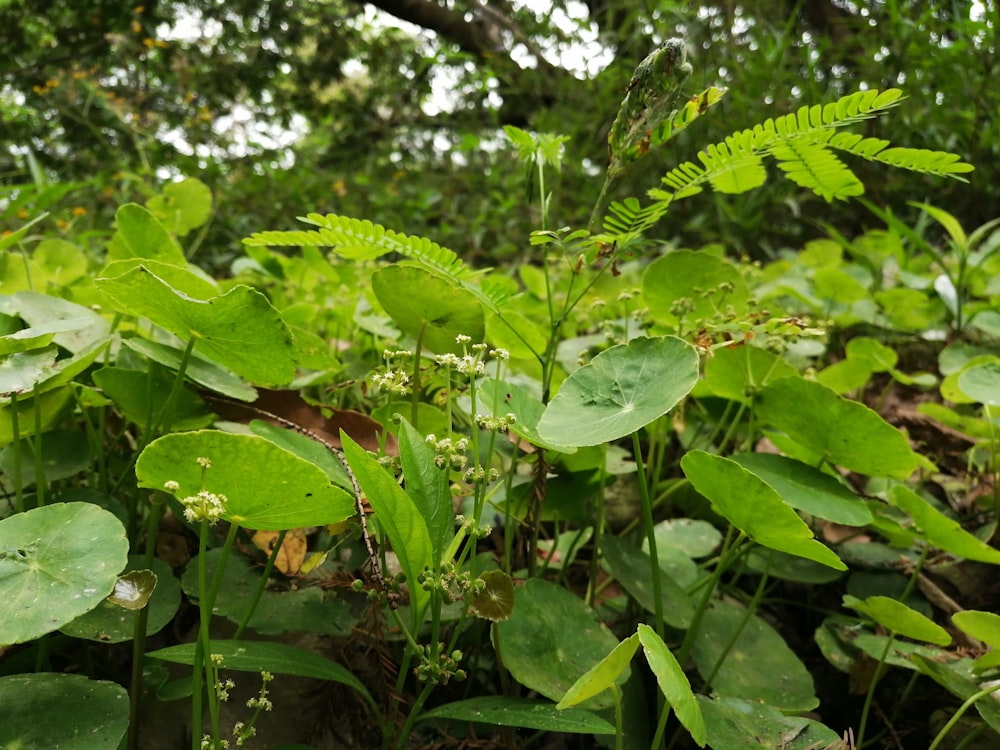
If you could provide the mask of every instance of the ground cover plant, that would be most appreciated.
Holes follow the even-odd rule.
[[[212,194],[196,179],[173,182],[144,202],[121,205],[103,257],[93,258],[67,239],[45,236],[41,215],[3,238],[0,453],[5,498],[0,523],[0,718],[2,747],[545,747],[992,747],[1000,730],[996,521],[1000,237],[992,222],[968,232],[943,207],[920,203],[924,223],[912,227],[870,203],[883,228],[853,237],[830,225],[827,238],[763,264],[731,256],[724,245],[681,249],[646,239],[680,201],[750,192],[778,174],[830,201],[864,198],[850,160],[959,180],[972,169],[955,154],[893,145],[857,130],[905,101],[899,89],[868,90],[765,119],[697,152],[661,177],[645,199],[609,200],[617,180],[725,100],[722,88],[682,94],[690,67],[681,44],[669,41],[639,65],[610,131],[609,168],[589,228],[561,227],[548,186],[561,165],[564,138],[507,127],[510,152],[523,162],[542,223],[529,237],[531,262],[485,271],[431,240],[354,217],[304,212],[302,229],[262,227],[248,236],[228,278],[217,280],[189,262],[186,247],[210,215]]]

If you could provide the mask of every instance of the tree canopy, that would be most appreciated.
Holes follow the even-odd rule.
[[[908,199],[942,204],[970,228],[994,217],[990,201],[976,199],[996,183],[999,91],[993,86],[998,28],[996,3],[934,0],[926,3],[753,0],[739,4],[654,2],[635,5],[577,0],[477,2],[473,0],[327,0],[315,3],[197,0],[129,5],[98,0],[84,7],[67,0],[38,4],[14,0],[0,9],[5,58],[0,70],[2,184],[23,194],[32,186],[79,186],[58,205],[84,207],[95,221],[121,198],[150,191],[155,184],[182,175],[201,177],[223,201],[201,247],[223,261],[238,250],[238,239],[261,227],[285,226],[306,211],[335,211],[426,234],[448,245],[491,258],[523,253],[525,233],[533,227],[521,175],[499,129],[505,125],[569,136],[563,173],[554,187],[554,215],[560,223],[583,227],[606,169],[608,132],[635,65],[667,37],[683,38],[693,70],[687,84],[693,94],[712,84],[730,88],[723,105],[678,139],[672,149],[627,174],[613,197],[642,196],[673,165],[737,128],[862,88],[901,87],[911,101],[887,123],[873,122],[866,135],[890,135],[910,146],[951,150],[978,167],[972,186],[896,175],[866,181],[872,202],[906,213]],[[806,205],[819,200],[779,180],[747,196],[702,198],[678,208],[670,229],[685,245],[721,240],[733,252],[765,255],[819,233],[815,216],[845,227],[875,220],[856,204]]]

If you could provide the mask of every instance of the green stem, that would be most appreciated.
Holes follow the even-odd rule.
[[[39,402],[39,396],[36,385],[33,395],[34,426],[35,432],[33,442],[33,452],[35,475],[36,507],[43,507],[46,503],[46,482],[44,470],[44,462],[42,454],[42,429],[41,410]]]
[[[413,358],[413,365],[411,377],[411,416],[410,420],[414,429],[418,429],[420,394],[421,389],[420,384],[420,363],[422,352],[422,345],[427,325],[425,321],[421,326],[416,342],[415,352]],[[448,425],[452,424],[449,420]]]
[[[175,379],[164,405],[152,426],[150,434],[154,434],[163,426],[169,427],[172,419],[174,407],[183,387],[187,367],[189,364],[197,338],[193,335],[188,341],[180,361]]]
[[[128,731],[127,746],[128,750],[138,750],[139,715],[141,706],[142,684],[146,632],[149,610],[148,604],[139,611],[134,621],[131,677],[130,688],[130,722]],[[155,540],[164,504],[154,496],[151,500],[151,505],[147,520],[145,546],[142,565],[143,569],[151,569],[155,555]]]
[[[879,658],[866,694],[863,709],[856,741],[856,747],[860,750],[863,746],[864,737],[876,686],[880,678],[883,667],[890,651],[896,635],[891,630],[885,646]]]
[[[11,400],[10,405],[13,444],[15,448],[13,452],[13,475],[15,494],[15,512],[20,513],[24,511],[24,502],[20,442],[19,415],[19,409],[16,392],[11,392],[10,396]]]
[[[663,739],[667,722],[671,713],[671,705],[667,700],[663,700],[661,709],[653,739],[650,745],[650,750],[656,750],[662,747]]]
[[[638,482],[644,523],[649,550],[654,606],[654,629],[658,636],[663,637],[663,612],[661,574],[661,570],[659,566],[651,499],[645,473],[638,431],[632,433],[633,454],[636,462]]]
[[[252,616],[261,598],[274,567],[276,558],[279,553],[288,530],[281,530],[270,554],[261,577],[256,585],[248,608],[242,619],[238,628],[233,637],[234,640],[239,640],[245,631]]]
[[[617,683],[611,683],[611,690],[613,698],[616,726],[616,739],[615,746],[616,750],[623,750],[624,746],[624,726],[622,700],[621,692]]]
[[[981,690],[970,696],[960,707],[944,726],[933,741],[927,750],[935,750],[945,737],[951,730],[965,712],[979,700],[994,693],[1000,689],[1000,684],[994,684],[989,687]]]

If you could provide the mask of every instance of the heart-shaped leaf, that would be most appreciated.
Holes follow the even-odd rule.
[[[918,467],[918,459],[911,449],[905,435],[863,404],[845,399],[823,385],[796,376],[775,381],[762,390],[756,402],[756,414],[763,421],[784,433],[798,444],[835,464],[866,475],[905,478]]]
[[[472,293],[420,268],[413,266],[388,265],[372,274],[372,288],[381,306],[403,332],[423,342],[423,346],[433,352],[463,354],[463,347],[455,341],[458,335],[468,335],[473,343],[482,341],[485,335],[485,322],[482,305]]]
[[[126,314],[146,318],[185,341],[195,339],[198,352],[258,385],[279,385],[291,382],[295,374],[295,350],[291,333],[278,313],[261,293],[242,285],[235,286],[223,295],[204,300],[195,299],[173,288],[144,266],[139,266],[118,277],[97,279],[95,283],[110,300],[115,309]]]
[[[636,338],[626,344],[615,346],[596,356],[591,362],[577,370],[564,381],[559,391],[547,407],[538,424],[538,433],[542,439],[556,445],[590,446],[618,439],[634,432],[666,413],[691,391],[698,379],[698,357],[694,348],[678,337]]]
[[[116,750],[123,741],[129,720],[129,702],[126,690],[113,682],[88,680],[85,676],[70,674],[39,673],[35,674],[16,674],[0,678],[0,747],[10,750],[71,747],[75,750]]]
[[[95,607],[113,591],[120,571],[126,566],[128,546],[123,525],[113,514],[89,503],[73,502],[47,505],[0,520],[0,599],[11,612],[18,612],[17,616],[0,619],[0,644],[6,645],[25,642],[55,630]]]
[[[356,512],[355,499],[343,490],[332,485],[323,470],[262,437],[208,430],[169,434],[150,443],[139,456],[136,465],[136,473],[140,486],[162,490],[167,482],[177,482],[177,489],[172,493],[179,499],[195,496],[202,490],[225,497],[222,518],[250,529],[278,530],[330,524],[344,520]],[[212,467],[204,470],[198,461],[202,458],[208,458]]]

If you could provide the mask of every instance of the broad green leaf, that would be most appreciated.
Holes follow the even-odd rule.
[[[114,367],[104,367],[93,372],[93,381],[108,398],[112,400],[126,419],[146,430],[156,423],[168,401],[175,377],[158,365],[152,372]],[[169,420],[160,421],[160,427],[164,429],[190,430],[208,427],[213,422],[213,415],[206,405],[187,388],[183,387],[175,395]]]
[[[991,650],[979,656],[974,663],[975,671],[982,671],[1000,666],[1000,615],[994,613],[972,610],[955,613],[952,617],[953,623],[967,633],[990,646]]]
[[[968,664],[968,660],[956,663],[942,663],[941,661],[918,654],[914,654],[909,657],[920,672],[930,677],[954,695],[964,701],[981,692],[984,686],[962,670],[963,665]],[[980,715],[993,730],[1000,733],[1000,703],[993,694],[980,697],[974,704]]]
[[[37,750],[55,748],[71,748],[75,750],[116,750],[123,741],[129,722],[129,698],[125,689],[114,682],[90,680],[84,676],[72,674],[38,673],[0,677],[0,746],[6,750]]]
[[[424,348],[437,353],[463,354],[463,347],[455,340],[458,335],[468,335],[473,343],[481,342],[485,335],[485,323],[482,305],[470,292],[416,266],[387,265],[372,274],[372,289],[383,308],[401,330],[423,343]]]
[[[74,354],[89,350],[99,342],[105,342],[110,334],[110,322],[102,316],[88,307],[63,299],[30,291],[21,291],[8,298],[10,303],[3,312],[15,313],[32,327],[45,326],[52,326],[61,321],[73,321],[72,327],[56,333],[53,339],[55,343]]]
[[[71,430],[55,430],[46,432],[36,444],[40,443],[41,466],[45,480],[50,483],[75,476],[88,468],[93,460],[89,452],[81,449],[81,437],[79,431]],[[27,441],[22,440],[18,444],[7,446],[0,454],[0,470],[9,477],[14,473],[15,450],[19,452],[23,486],[26,487],[35,483],[36,475],[34,468],[34,447]]]
[[[888,499],[891,504],[905,511],[931,544],[955,556],[984,563],[1000,564],[1000,551],[992,547],[963,529],[959,523],[941,513],[905,485],[897,485],[888,492]]]
[[[335,592],[326,592],[317,586],[303,586],[296,589],[282,591],[265,588],[250,617],[248,627],[260,635],[278,635],[288,632],[308,632],[340,637],[349,636],[357,620],[345,598],[337,596]],[[246,557],[233,555],[226,560],[218,594],[213,604],[213,614],[222,616],[237,624],[244,621],[261,582],[261,569]],[[196,556],[188,565],[181,580],[183,591],[193,600],[198,600],[199,588]],[[213,577],[223,550],[219,547],[206,552],[205,564],[209,581]]]
[[[113,514],[92,504],[73,502],[47,505],[0,520],[0,599],[9,612],[17,612],[17,616],[0,619],[0,645],[23,643],[55,630],[95,607],[113,591],[120,571],[126,566],[128,546],[123,525]]]
[[[201,489],[225,497],[223,518],[249,529],[278,530],[330,524],[344,520],[356,512],[355,499],[343,490],[332,485],[322,469],[259,436],[206,430],[169,434],[150,443],[138,457],[135,472],[141,486],[162,491],[167,481],[175,481],[180,486],[173,494],[179,499],[196,495]],[[203,471],[198,458],[208,458],[212,466]]]
[[[959,381],[966,371],[985,366],[990,366],[983,371],[984,374],[1000,367],[1000,357],[990,354],[979,354],[964,362],[959,369],[946,375],[939,387],[940,393],[945,400],[958,404],[976,403],[978,399],[967,394],[960,385]],[[990,390],[990,383],[984,383],[982,378],[976,375],[966,385],[976,391],[981,391],[981,395],[989,397]]]
[[[841,738],[831,729],[816,721],[796,716],[787,716],[771,706],[755,701],[721,697],[710,698],[699,695],[696,700],[702,711],[707,729],[708,744],[714,750],[820,750],[839,748]]]
[[[180,266],[151,259],[131,258],[109,262],[100,272],[100,277],[117,278],[136,268],[143,267],[177,292],[198,300],[207,300],[220,295],[219,285],[210,277],[196,267],[185,264]]]
[[[637,546],[624,541],[613,535],[607,534],[602,537],[602,554],[608,570],[633,598],[648,612],[656,612],[651,575],[651,558]],[[670,625],[680,630],[689,626],[694,615],[694,606],[689,595],[665,570],[661,570],[660,577],[663,619]]]
[[[719,600],[706,611],[692,647],[692,657],[702,678],[715,673],[712,683],[713,692],[718,695],[762,702],[784,711],[797,712],[811,710],[818,705],[812,677],[800,659],[789,647],[775,629],[758,616],[749,614],[743,607]],[[710,738],[712,725],[708,722]]]
[[[813,538],[812,532],[791,506],[783,502],[779,494],[760,477],[731,460],[701,451],[690,451],[682,459],[681,466],[685,474],[699,493],[711,501],[716,510],[752,540],[766,547],[809,559],[839,570],[847,570],[846,566],[832,550]]]
[[[630,673],[629,664],[639,645],[638,635],[634,634],[618,644],[612,651],[574,683],[559,702],[556,708],[563,709],[574,706],[609,689],[613,686],[628,679]]]
[[[1000,649],[1000,614],[974,610],[966,610],[952,614],[952,622],[965,632],[995,649]]]
[[[139,610],[128,610],[111,601],[112,594],[93,609],[60,628],[61,632],[70,636],[105,643],[119,643],[132,640],[135,634],[135,623]],[[146,635],[153,635],[161,630],[172,621],[181,604],[181,590],[180,583],[168,565],[154,557],[153,568],[156,578],[156,585],[149,598],[146,631]],[[136,571],[142,568],[144,558],[140,555],[130,555],[126,571]],[[116,582],[115,591],[119,589],[124,576]]]
[[[493,639],[510,674],[524,686],[552,700],[560,700],[574,683],[618,644],[618,640],[605,628],[596,623],[593,615],[583,602],[562,586],[540,579],[531,579],[515,590],[515,607],[510,619],[493,625]],[[609,697],[601,694],[588,702],[587,707],[597,709],[612,705]]]
[[[455,514],[454,503],[450,488],[449,470],[435,465],[435,453],[420,433],[404,418],[398,431],[400,457],[407,494],[425,521],[433,551],[432,564],[436,567],[441,561],[442,554],[453,536],[455,528]]]
[[[752,396],[769,383],[778,379],[796,375],[796,370],[788,363],[776,355],[762,348],[753,346],[744,346],[731,348],[722,348],[705,361],[705,376],[696,391],[696,396],[707,390],[713,395],[748,404]]]
[[[245,286],[235,286],[223,295],[207,300],[194,299],[172,288],[145,267],[141,266],[115,278],[99,278],[95,282],[120,312],[138,317],[144,317],[186,341],[195,338],[198,353],[259,385],[282,385],[291,382],[295,375],[294,346],[291,333],[264,295]]]
[[[884,345],[875,339],[868,337],[860,336],[852,339],[847,343],[845,350],[848,358],[862,357],[873,361],[881,371],[887,371],[895,368],[898,362],[898,354],[891,348]]]
[[[688,730],[698,747],[704,747],[707,740],[706,726],[699,706],[691,689],[690,683],[681,666],[657,633],[647,625],[639,623],[637,633],[648,663],[666,700],[673,709],[682,725]]]
[[[408,583],[414,611],[418,620],[430,594],[418,584],[417,577],[433,563],[433,544],[425,521],[413,501],[388,472],[371,456],[342,430],[341,439],[345,456],[362,490],[370,503],[377,521],[389,539]]]
[[[516,384],[498,381],[492,378],[485,378],[478,383],[477,404],[480,414],[502,417],[509,413],[515,414],[516,421],[510,425],[509,431],[524,438],[533,444],[541,447],[555,450],[561,453],[572,453],[576,451],[575,447],[552,445],[543,440],[538,433],[538,424],[545,410],[545,405],[525,388]]]
[[[88,267],[87,257],[79,247],[65,240],[49,238],[39,243],[32,252],[32,261],[39,266],[42,271],[41,278],[33,273],[32,278],[35,289],[46,289],[56,294],[86,275]]]
[[[928,618],[894,599],[882,596],[873,596],[863,600],[845,594],[843,601],[844,606],[854,609],[868,616],[880,625],[898,635],[943,646],[951,644],[951,636],[941,627]]]
[[[690,392],[698,378],[698,357],[694,348],[678,337],[636,338],[626,344],[615,346],[601,353],[566,379],[544,412],[538,424],[538,432],[542,439],[556,445],[589,446],[615,440],[635,432],[666,413]]]
[[[35,386],[43,381],[51,375],[59,351],[54,345],[41,350],[15,353],[0,362],[0,395],[7,396],[11,394],[26,394],[31,392]]]
[[[116,213],[117,231],[108,245],[108,260],[116,260],[134,257],[158,260],[178,266],[186,266],[186,259],[182,250],[166,229],[150,211],[140,205],[131,203],[121,206]]]
[[[215,392],[245,402],[254,402],[258,396],[257,390],[229,371],[193,352],[188,362],[185,374],[190,380]],[[122,345],[176,372],[179,368],[183,352],[178,348],[139,337],[135,336],[122,339]]]
[[[985,362],[963,370],[958,377],[958,386],[965,395],[977,402],[991,406],[1000,406],[1000,363],[992,362]]]
[[[745,453],[732,456],[733,460],[762,479],[777,491],[783,501],[794,508],[833,522],[849,526],[863,526],[871,522],[872,514],[864,504],[851,490],[831,476],[801,462],[777,454]]]
[[[79,330],[93,324],[91,319],[85,317],[81,318],[60,319],[16,331],[0,337],[0,355],[5,355],[45,348],[52,342],[56,334]]]
[[[666,254],[649,265],[642,276],[643,298],[654,320],[672,325],[683,319],[690,326],[725,315],[730,306],[737,315],[746,312],[749,289],[738,269],[726,260],[699,252],[681,250]],[[683,315],[676,311],[684,308]]]
[[[303,434],[259,420],[252,420],[249,425],[252,433],[265,438],[323,470],[331,482],[343,488],[349,492],[353,492],[353,485],[345,467],[341,460],[323,444]]]
[[[277,642],[211,640],[210,652],[222,656],[221,669],[248,672],[268,671],[273,673],[306,677],[340,683],[349,686],[358,692],[371,707],[378,709],[374,701],[362,682],[349,671],[339,664],[324,657],[316,652]],[[179,664],[193,665],[196,644],[190,643],[165,648],[147,653],[147,657]]]
[[[146,204],[151,213],[162,222],[164,226],[179,237],[184,237],[192,230],[204,224],[211,217],[213,196],[210,189],[201,181],[193,178],[188,178],[183,180],[166,184],[162,190],[162,194],[150,198]]]
[[[875,412],[862,404],[842,398],[825,386],[799,377],[788,377],[776,381],[762,389],[755,406],[756,415],[764,422],[781,431],[805,448],[815,452],[828,461],[861,474],[905,478],[918,467],[918,460],[903,433],[887,423]]]
[[[532,729],[544,731],[604,735],[615,735],[615,728],[602,718],[588,711],[575,708],[559,710],[555,704],[521,698],[498,696],[484,696],[442,705],[422,714],[418,721],[439,719]]]
[[[706,521],[687,518],[676,518],[666,520],[656,525],[654,530],[658,550],[673,549],[692,559],[696,559],[709,556],[718,548],[722,540],[722,534],[711,524]]]
[[[8,401],[0,407],[0,445],[10,444],[16,438],[22,438],[35,434],[36,414],[43,432],[59,422],[63,415],[73,404],[73,390],[70,386],[42,393],[34,398],[19,398],[17,404],[18,433],[14,435],[13,409]]]

